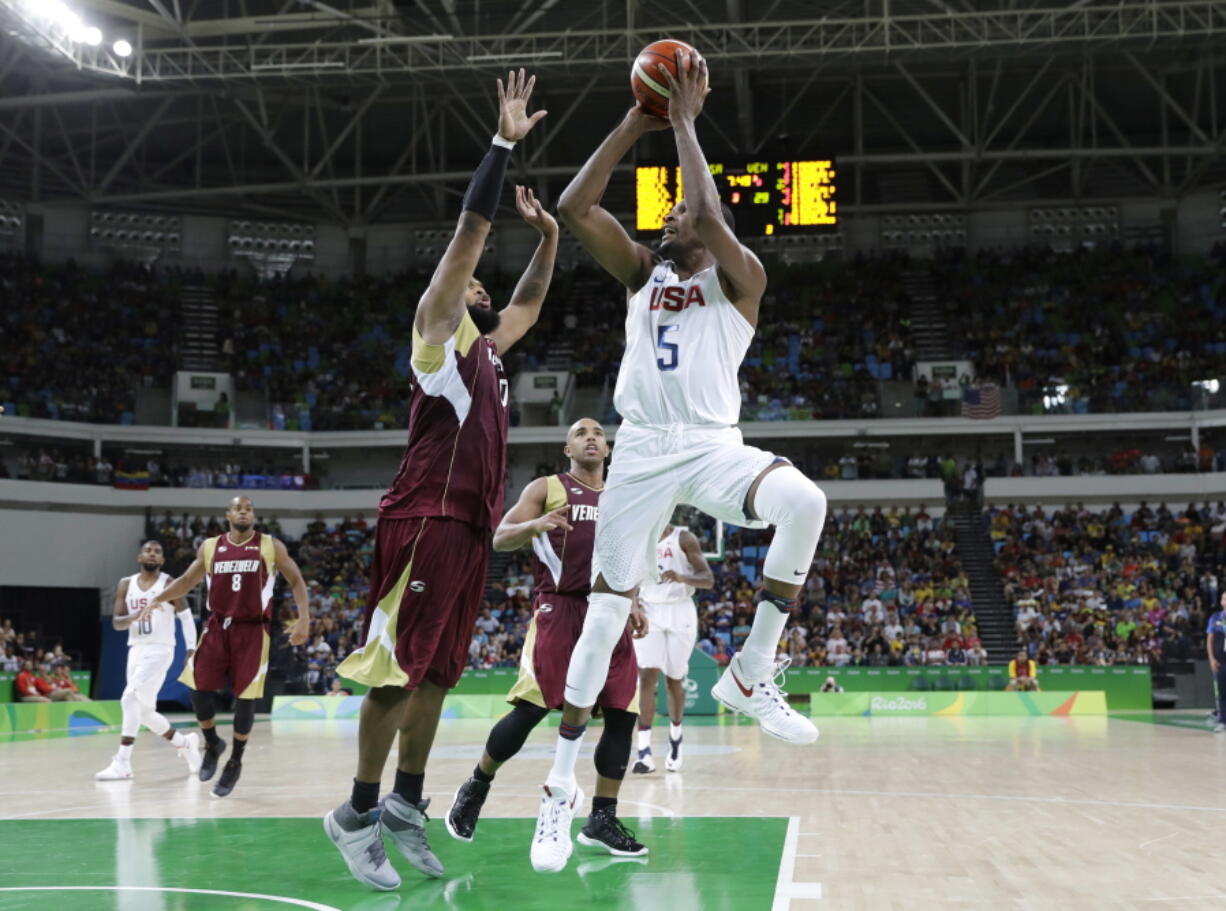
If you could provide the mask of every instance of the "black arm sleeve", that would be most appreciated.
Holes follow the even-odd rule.
[[[493,144],[487,152],[474,174],[466,191],[463,201],[463,210],[472,211],[492,222],[498,204],[510,155],[510,149]]]

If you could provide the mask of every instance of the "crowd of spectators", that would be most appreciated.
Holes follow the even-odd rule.
[[[956,555],[953,531],[923,508],[879,508],[829,513],[815,560],[778,654],[797,666],[933,666],[986,664],[986,654],[979,639],[969,583]],[[699,592],[699,647],[723,665],[747,638],[755,611],[754,592],[770,534],[736,529],[728,535],[725,560],[714,564],[715,589]]]
[[[0,623],[0,672],[16,675],[13,681],[13,699],[22,702],[88,701],[71,677],[73,658],[65,652],[61,642],[45,647],[39,646],[40,637],[35,630],[18,631],[11,618],[4,618]]]
[[[1226,245],[1218,245],[1208,256],[1174,257],[1167,249],[1122,246],[1058,253],[1044,247],[971,253],[945,252],[932,264],[932,273],[964,358],[973,362],[977,379],[1016,386],[1022,411],[1085,413],[1182,410],[1205,407],[1205,396],[1192,384],[1222,377],[1226,352]]]
[[[134,264],[118,263],[103,271],[83,269],[71,262],[62,266],[45,266],[20,257],[0,257],[0,378],[0,401],[7,413],[25,417],[126,424],[134,423],[136,390],[142,385],[166,385],[175,368],[178,301],[175,293],[179,276],[171,271],[154,272]]]
[[[312,479],[290,466],[276,464],[257,450],[244,452],[244,464],[222,458],[213,459],[196,453],[191,463],[139,455],[123,455],[112,459],[105,451],[96,457],[89,449],[24,443],[19,440],[0,451],[0,478],[111,486],[170,487],[236,489],[273,489],[302,490],[312,487]]]
[[[1226,502],[1171,510],[1163,503],[1154,508],[1144,502],[1127,512],[1118,503],[1106,510],[1091,510],[1082,504],[1053,510],[1018,505],[989,510],[990,528],[1007,603],[1013,605],[1019,644],[1039,664],[1146,664],[1162,668],[1170,660],[1200,657],[1207,616],[1218,608],[1219,584],[1217,574],[1223,555],[1226,530]]]
[[[1015,388],[1023,411],[1115,412],[1201,408],[1208,399],[1192,383],[1217,378],[1226,354],[1226,246],[1203,257],[1175,258],[1163,250],[1119,247],[1059,254],[1045,248],[943,253],[931,262],[912,261],[900,252],[791,265],[773,264],[761,322],[740,373],[744,420],[863,419],[881,415],[881,382],[910,382],[915,361],[906,273],[929,271],[960,356],[975,366],[955,383],[988,381]],[[0,258],[0,290],[3,294],[0,404],[15,415],[131,424],[140,385],[167,385],[176,365],[178,292],[183,284],[208,283],[221,311],[220,354],[241,393],[256,393],[269,404],[268,426],[288,430],[380,429],[405,426],[411,316],[429,274],[333,279],[309,274],[261,282],[232,270],[212,276],[123,264],[101,271]],[[542,367],[564,355],[582,387],[607,384],[619,366],[623,345],[624,290],[593,266],[559,269],[540,324],[506,359],[509,371]],[[959,404],[930,383],[919,390],[929,413],[943,413]],[[482,274],[498,301],[507,296],[516,276]]]
[[[925,509],[874,509],[831,513],[799,609],[779,650],[798,666],[984,664],[966,577],[955,556],[953,534]],[[373,525],[358,516],[331,523],[318,518],[297,539],[284,535],[275,517],[260,527],[282,539],[307,578],[313,624],[308,644],[294,649],[278,636],[272,663],[298,690],[324,694],[336,688],[336,667],[359,643],[373,547]],[[754,610],[754,587],[760,583],[760,563],[769,541],[769,534],[740,530],[728,534],[726,559],[715,564],[716,586],[699,597],[700,647],[722,663],[734,654],[748,633]],[[511,554],[498,580],[488,588],[471,641],[468,666],[478,669],[517,667],[531,616],[533,577],[527,552]],[[148,531],[167,548],[167,572],[181,572],[204,539],[225,530],[217,519],[166,516],[150,519]],[[275,623],[287,629],[297,612],[283,581],[274,592]]]
[[[763,316],[740,372],[743,420],[756,421],[876,418],[880,416],[880,381],[909,381],[915,356],[907,324],[907,309],[902,283],[909,262],[903,255],[891,254],[872,258],[858,257],[848,262],[833,260],[789,267],[771,267],[771,284],[762,303]]]

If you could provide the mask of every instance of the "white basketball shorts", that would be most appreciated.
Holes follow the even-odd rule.
[[[693,600],[680,601],[652,604],[641,602],[648,619],[648,634],[642,638],[633,640],[640,669],[660,669],[668,678],[683,679],[688,675],[690,658],[697,641],[697,610]]]
[[[162,645],[138,645],[129,648],[127,664],[127,680],[125,693],[134,693],[142,704],[151,709],[156,707],[157,695],[163,684],[174,658],[174,648]]]
[[[628,592],[643,582],[658,582],[655,554],[657,542],[677,504],[689,505],[727,523],[758,528],[766,527],[766,523],[749,520],[744,513],[744,500],[755,478],[777,459],[773,454],[744,444],[739,429],[728,426],[675,425],[671,427],[637,425],[625,421],[618,429],[611,466],[601,498],[592,565],[593,581],[601,573],[613,592]]]

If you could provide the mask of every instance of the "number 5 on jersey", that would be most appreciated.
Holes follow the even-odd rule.
[[[678,328],[677,324],[658,325],[657,332],[657,349],[663,352],[665,356],[657,357],[657,366],[662,371],[671,371],[677,368],[679,361],[679,345],[675,342],[667,342],[665,338],[667,334]]]

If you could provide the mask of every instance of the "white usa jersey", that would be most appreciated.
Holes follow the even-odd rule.
[[[152,612],[148,618],[140,623],[134,623],[128,627],[128,645],[132,646],[149,644],[175,647],[175,613],[173,605],[169,605]],[[128,577],[128,587],[125,601],[129,615],[139,614],[153,596],[162,592],[172,580],[168,574],[160,573],[158,579],[150,589],[143,591],[138,587],[139,574]]]
[[[714,265],[682,281],[669,261],[656,264],[647,282],[639,291],[628,294],[625,353],[620,367],[614,395],[614,407],[626,421],[647,425],[735,425],[739,419],[741,400],[737,373],[755,331],[724,293]]]
[[[656,548],[656,558],[659,575],[671,570],[681,576],[690,576],[694,570],[681,545],[681,535],[685,528],[674,527],[671,532],[658,542]],[[641,584],[639,597],[642,602],[653,605],[690,600],[695,590],[694,587],[683,583],[673,582],[662,582],[653,584]]]

